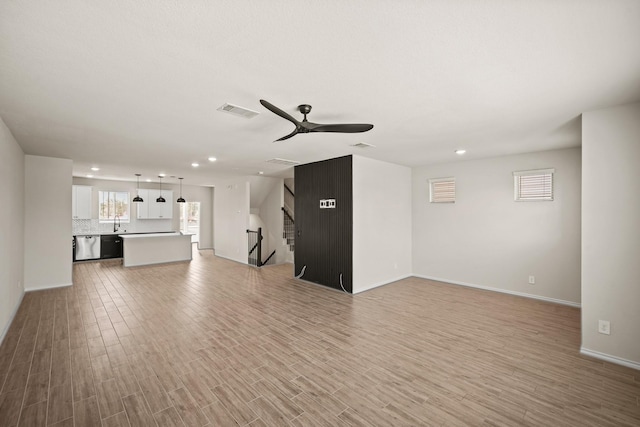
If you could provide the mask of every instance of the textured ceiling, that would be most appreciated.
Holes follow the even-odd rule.
[[[353,153],[408,166],[459,160],[453,150],[467,148],[465,159],[579,146],[581,112],[640,100],[640,1],[418,1],[257,0],[175,1],[72,1],[3,0],[0,4],[0,115],[27,154],[72,158],[75,176],[85,176],[93,164],[101,167],[95,178],[132,179],[135,172],[151,178],[161,172],[185,178],[185,184],[214,184],[221,176],[290,173],[284,166],[265,162],[276,157],[309,162]],[[324,123],[374,123],[374,130],[360,134],[315,133],[298,135],[279,144],[272,141],[291,132],[294,126],[259,105],[261,97],[298,117],[296,106],[305,102],[313,106],[309,120]],[[226,102],[261,112],[256,118],[245,119],[215,110]],[[351,146],[361,141],[377,147],[360,149]],[[207,156],[217,156],[218,162],[207,163]],[[203,166],[195,169],[190,166],[195,160]]]

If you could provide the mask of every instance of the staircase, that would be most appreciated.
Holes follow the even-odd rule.
[[[289,247],[290,252],[294,252],[295,234],[294,215],[295,195],[292,190],[294,182],[290,179],[285,181],[284,186],[284,206],[282,207],[283,215],[283,237],[286,241],[286,243]]]
[[[290,251],[294,252],[295,236],[295,231],[294,220],[292,217],[284,207],[282,207],[283,215],[283,238],[286,239],[286,242],[289,247]]]

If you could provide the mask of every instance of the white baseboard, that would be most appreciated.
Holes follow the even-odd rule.
[[[10,327],[11,326],[24,297],[25,293],[26,292],[22,291],[20,296],[5,327],[0,336],[0,344],[1,346],[3,342]]]
[[[412,274],[406,274],[392,279],[367,285],[367,286],[363,288],[358,290],[357,292],[353,292],[353,294],[358,294],[372,289],[392,283],[410,277],[412,277]]]
[[[581,354],[602,360],[612,363],[624,366],[638,370],[640,370],[640,362],[636,362],[615,356],[581,347],[580,352]]]
[[[214,253],[215,256],[221,258],[231,261],[241,264],[245,265],[249,265],[247,261],[243,261],[226,256],[222,255],[219,255]]]
[[[558,299],[554,298],[531,294],[521,292],[490,287],[446,279],[414,274],[413,276],[419,278],[458,285],[491,291],[509,294],[529,298],[545,301],[578,308],[581,308],[581,303]]]
[[[34,288],[25,288],[25,292],[29,292],[45,290],[60,288],[64,287],[68,287],[73,285],[73,283],[62,283],[64,284],[47,285],[42,287]]]

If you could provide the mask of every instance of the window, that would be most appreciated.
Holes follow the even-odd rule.
[[[513,172],[514,180],[514,195],[515,201],[552,201],[554,196],[553,191],[553,181],[554,169],[540,169],[538,170],[519,171]]]
[[[186,234],[191,234],[191,242],[194,243],[199,242],[200,228],[200,202],[187,202],[180,204],[180,231]]]
[[[99,220],[102,222],[106,222],[113,221],[116,217],[122,222],[129,222],[130,217],[129,214],[129,192],[105,191],[99,191]]]
[[[451,177],[447,178],[429,179],[430,189],[430,203],[455,203],[455,178]]]

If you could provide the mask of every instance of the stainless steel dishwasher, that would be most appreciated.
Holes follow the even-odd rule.
[[[82,236],[76,236],[75,253],[75,257],[76,261],[81,260],[96,259],[100,259],[100,235],[84,235]]]

